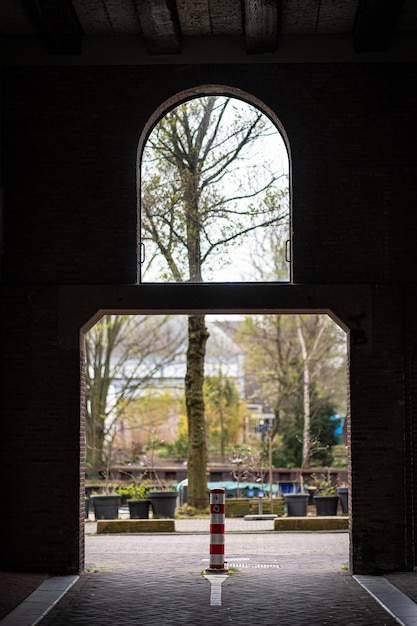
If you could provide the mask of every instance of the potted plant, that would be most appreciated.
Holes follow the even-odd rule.
[[[305,492],[302,472],[300,469],[299,479],[300,491],[294,491],[290,493],[285,493],[284,498],[286,503],[287,511],[288,516],[302,517],[307,516],[308,508],[309,494]]]
[[[292,516],[301,517],[307,516],[309,495],[308,493],[298,492],[294,492],[283,495],[286,503],[288,516]]]
[[[348,499],[348,487],[344,486],[345,487],[338,487],[336,488],[341,505],[343,515],[344,514],[348,514],[349,510]]]
[[[123,487],[117,487],[116,492],[126,499],[129,509],[130,519],[147,519],[149,515],[150,500],[148,498],[149,485],[147,481],[144,481],[139,484],[133,482]]]
[[[330,475],[330,471],[328,469],[327,474],[322,474],[318,476],[316,474],[312,474],[313,484],[316,490],[313,498],[316,508],[316,514],[319,516],[332,516],[337,515],[337,511],[339,499],[335,486]]]
[[[109,472],[106,472],[103,493],[95,493],[89,498],[92,503],[95,517],[95,520],[110,520],[118,518],[119,509],[121,501],[121,495],[113,492],[111,485],[109,483]]]
[[[163,518],[175,518],[175,511],[177,504],[177,500],[179,493],[176,489],[168,487],[163,487],[162,485],[159,487],[151,489],[148,493],[148,497],[152,506],[153,516],[158,519]]]
[[[174,518],[177,504],[177,499],[179,495],[179,491],[171,487],[164,486],[157,473],[154,462],[155,454],[159,441],[156,435],[156,430],[154,427],[148,440],[149,457],[147,459],[150,470],[150,476],[156,480],[158,486],[154,486],[148,491],[147,496],[150,501],[154,518]]]
[[[90,499],[93,505],[95,520],[108,520],[117,519],[121,500],[121,495],[115,493],[109,494],[93,494]]]

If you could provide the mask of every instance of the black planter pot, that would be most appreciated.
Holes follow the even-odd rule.
[[[148,519],[150,502],[151,501],[144,499],[135,500],[130,498],[127,502],[129,509],[130,519]]]
[[[309,496],[309,494],[296,493],[292,494],[287,494],[284,496],[286,501],[287,509],[288,516],[302,517],[307,515]]]
[[[343,514],[347,514],[349,509],[348,504],[348,487],[338,487],[337,490]]]
[[[89,515],[89,498],[85,498],[85,519],[88,519]]]
[[[331,495],[329,496],[314,496],[314,501],[316,508],[316,512],[318,516],[330,516],[337,515],[337,511],[339,499],[339,495]]]
[[[149,492],[148,497],[151,503],[154,518],[174,518],[176,506],[177,498],[180,492],[174,491],[163,491],[159,492]]]
[[[95,520],[109,520],[118,518],[118,513],[121,500],[121,495],[99,495],[97,496],[93,496],[90,498],[92,502],[95,516]]]

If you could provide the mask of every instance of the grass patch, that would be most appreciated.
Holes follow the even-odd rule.
[[[84,571],[87,573],[107,573],[107,570],[105,569],[100,569],[94,564],[88,564],[90,565],[86,565]]]
[[[224,575],[231,576],[237,573],[240,573],[240,571],[237,567],[231,566],[227,568],[227,572],[222,573],[220,574],[207,572],[206,569],[201,570],[200,575],[203,577],[207,575],[214,575],[212,576],[220,575]]]
[[[210,512],[209,507],[204,509],[199,509],[195,507],[190,506],[187,504],[183,504],[182,506],[176,509],[175,515],[176,519],[191,519],[189,518],[205,519],[210,517]]]

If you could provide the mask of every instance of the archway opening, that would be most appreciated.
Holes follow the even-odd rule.
[[[205,364],[205,397],[208,457],[207,482],[246,482],[261,481],[264,491],[274,497],[315,486],[312,474],[331,477],[332,487],[348,485],[347,442],[343,434],[349,404],[347,394],[347,351],[345,331],[327,315],[319,313],[301,314],[207,314],[209,334]],[[86,351],[87,490],[114,490],[142,482],[149,487],[178,485],[187,474],[187,431],[184,403],[184,380],[186,372],[186,356],[187,315],[112,315],[104,316],[86,335]],[[245,464],[239,477],[233,464],[238,455],[245,456]],[[102,434],[93,441],[99,423]],[[100,398],[105,398],[104,404],[93,406]],[[101,456],[98,464],[97,448],[101,445]],[[305,381],[308,364],[308,386]]]
[[[220,282],[219,291],[230,282],[248,283],[249,290],[253,289],[253,283],[291,282],[291,218],[290,167],[288,157],[288,142],[276,116],[263,105],[247,94],[219,86],[205,86],[178,95],[160,107],[149,122],[139,142],[138,159],[138,188],[139,222],[138,257],[140,261],[138,281],[147,293],[147,283],[189,283],[187,293],[193,294],[198,282]],[[298,464],[305,466],[312,456],[322,457],[329,463],[322,437],[311,436],[311,419],[308,443],[303,428],[297,433],[294,424],[283,427],[291,411],[290,406],[279,406],[266,396],[266,385],[264,381],[257,386],[261,401],[250,403],[259,417],[247,416],[247,420],[256,420],[255,435],[249,427],[251,438],[258,444],[264,442],[273,431],[278,448],[286,448],[286,464],[296,466],[294,450],[292,460],[288,459],[289,441],[292,432],[304,459]],[[249,165],[243,178],[238,176],[241,163],[239,150],[235,147],[230,148],[231,160],[237,167],[229,172],[235,179],[235,187],[230,181],[224,194],[217,187],[206,193],[211,179],[223,182],[225,166],[216,169],[217,164],[225,163],[222,147],[245,130],[256,127],[256,119],[266,119],[266,124],[256,138],[265,144],[269,135],[281,145],[277,152],[287,160],[278,175],[276,165],[269,165],[255,184],[249,170],[256,170],[259,163],[269,150],[255,150],[244,159]],[[204,333],[211,317],[224,306],[226,323],[246,310],[246,306],[231,300],[231,294],[223,295],[215,303],[207,292],[202,300],[196,297],[196,305],[184,312],[188,319],[197,317],[200,325],[187,335]],[[252,315],[252,326],[255,314],[271,321],[275,314],[274,299],[261,307],[255,306],[247,293],[242,299],[249,304],[247,315]],[[142,394],[137,407],[138,414],[151,407],[154,414],[161,412],[161,398]],[[304,423],[308,411],[304,400],[307,394],[311,409],[314,381],[309,381],[303,392],[303,401],[294,397],[293,416],[297,399]],[[236,131],[231,117],[223,134],[217,132],[235,100],[235,114],[245,121]],[[328,431],[334,436],[340,415],[347,414],[347,397],[343,408],[333,408],[327,419],[335,418]],[[301,326],[293,328],[294,337],[298,338],[305,363],[311,361],[305,341],[302,349],[304,332]],[[223,429],[214,427],[217,434],[216,444],[223,459],[227,447]],[[224,375],[221,367],[213,377],[211,392],[216,396],[216,384],[222,389]],[[130,427],[124,422],[112,441],[126,442]],[[249,253],[250,245],[245,247],[245,237],[263,229],[263,233]],[[234,444],[242,446],[247,443],[249,429],[242,428]],[[180,285],[159,285],[163,302],[163,291],[170,287],[182,298],[184,294]],[[307,313],[315,315],[311,310],[290,311],[300,320]],[[166,308],[166,301],[156,313],[179,313],[176,309]],[[240,194],[245,200],[243,209],[233,203]],[[206,486],[205,472],[210,459],[203,459],[203,481]],[[247,104],[251,107],[254,118],[242,113]],[[170,445],[180,448],[182,432]],[[132,456],[123,460],[131,463],[136,451],[131,449]],[[245,185],[247,181],[254,185],[251,193]],[[215,111],[219,112],[214,122],[209,116]],[[254,206],[250,204],[250,197],[260,201]],[[250,260],[244,272],[242,259]],[[270,444],[271,457],[278,453]],[[296,482],[303,485],[302,471]],[[234,269],[227,262],[239,261]],[[135,443],[137,451],[144,442]],[[259,414],[272,416],[262,420]],[[260,193],[264,188],[267,192],[264,197]],[[266,178],[265,171],[274,174]],[[217,154],[213,146],[220,147]]]
[[[240,282],[261,281],[288,282],[291,274],[290,263],[291,224],[290,219],[290,171],[287,145],[275,115],[252,97],[234,90],[216,86],[205,86],[196,90],[181,93],[161,106],[150,121],[140,140],[138,153],[139,207],[139,282]]]

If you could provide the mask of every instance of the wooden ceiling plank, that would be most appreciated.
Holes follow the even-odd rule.
[[[177,54],[181,52],[181,38],[179,21],[174,0],[135,0],[135,4],[139,20],[146,45],[147,50],[150,55],[171,54]]]
[[[383,52],[388,50],[391,38],[394,31],[403,4],[403,0],[359,0],[355,18],[354,31],[354,46],[356,52]]]
[[[318,0],[282,0],[280,7],[280,35],[316,34],[317,17],[319,13],[321,2]]]
[[[259,53],[272,52],[277,49],[279,32],[278,30],[279,16],[278,0],[244,0],[244,19],[246,50],[249,53]]]
[[[137,15],[133,0],[87,0],[72,0],[75,10],[82,25],[85,36],[92,35],[119,35],[128,34],[137,35],[141,32]]]
[[[337,11],[334,10],[334,0],[321,0],[319,7],[316,31],[317,34],[339,34],[351,32],[355,17],[356,9],[357,9],[356,2],[351,0],[338,0],[337,5]]]
[[[179,20],[181,24],[181,32],[183,37],[188,36],[208,36],[212,35],[211,21],[208,0],[177,0],[176,3]]]
[[[49,52],[61,54],[81,54],[81,44],[83,32],[74,8],[70,0],[22,0],[26,10],[44,41]]]
[[[212,32],[213,35],[236,35],[240,36],[242,33],[242,6],[240,0],[217,0],[210,0],[209,5],[209,9]]]
[[[124,34],[133,35],[141,34],[140,26],[137,13],[134,4],[131,0],[105,0],[106,10],[112,25],[113,30],[116,35]]]

